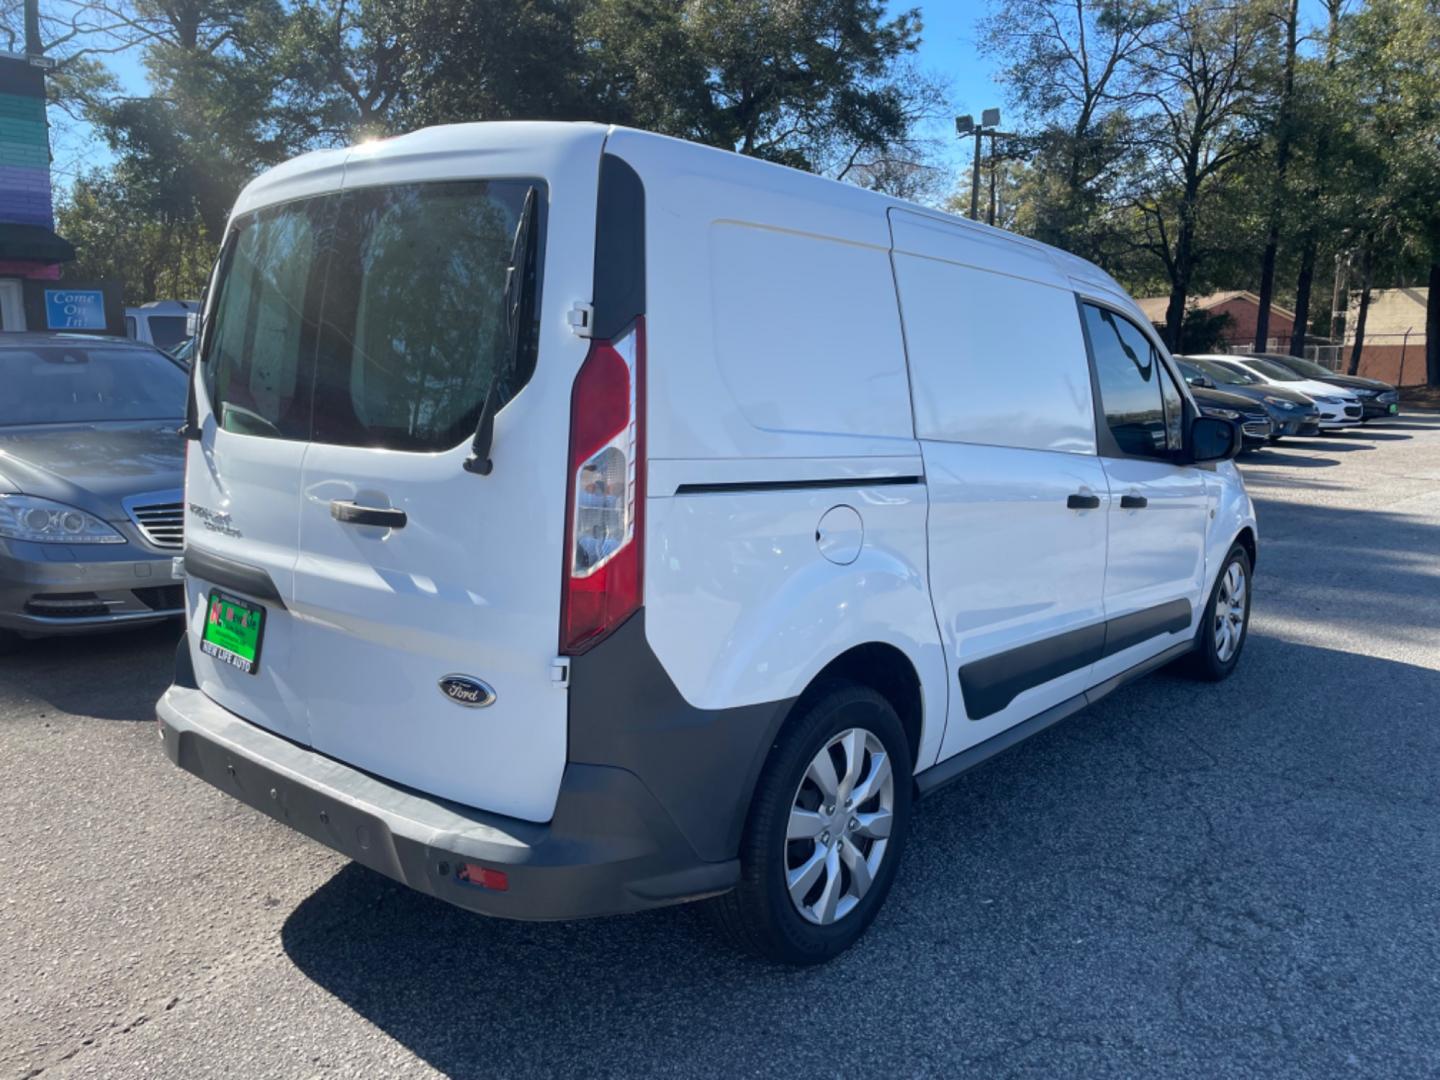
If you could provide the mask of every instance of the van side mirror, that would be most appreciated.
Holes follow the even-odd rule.
[[[1186,442],[1187,458],[1192,463],[1224,460],[1236,457],[1241,448],[1242,438],[1239,426],[1235,421],[1200,415],[1192,420]]]

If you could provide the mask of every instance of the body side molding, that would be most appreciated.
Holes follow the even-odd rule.
[[[1195,645],[1193,641],[1179,643],[1124,672],[1003,731],[917,774],[915,780],[918,793],[924,798],[957,779],[963,774],[1032,736],[1101,700],[1120,687],[1153,671],[1192,651]]]
[[[1178,599],[1074,630],[962,665],[958,673],[967,714],[972,721],[983,719],[1007,707],[1019,694],[1164,633],[1176,633],[1189,628],[1193,612],[1188,600]]]

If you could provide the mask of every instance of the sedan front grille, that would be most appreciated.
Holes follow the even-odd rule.
[[[1359,418],[1363,412],[1362,407],[1358,404],[1348,404],[1344,406],[1344,413],[1347,418]]]
[[[1242,426],[1244,434],[1254,437],[1268,437],[1272,432],[1272,426],[1268,418],[1246,418]]]
[[[180,550],[183,545],[183,501],[132,505],[128,507],[132,519],[145,538],[155,546],[163,549]]]

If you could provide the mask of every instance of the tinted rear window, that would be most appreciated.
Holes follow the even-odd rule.
[[[152,342],[162,348],[168,349],[184,341],[187,335],[187,316],[160,316],[152,315],[147,318]]]
[[[508,336],[503,300],[516,232],[528,190],[537,188],[535,277],[527,282],[531,313],[538,311],[539,267],[543,262],[544,188],[537,180],[443,182],[362,189],[265,210],[238,223],[228,248],[203,370],[211,401],[222,427],[255,435],[412,451],[443,451],[471,438],[486,391],[507,352]],[[534,320],[525,330],[516,374],[499,388],[503,400],[519,389],[534,368]]]
[[[178,365],[160,353],[146,348],[91,347],[87,345],[30,345],[10,348],[0,343],[0,425],[80,423],[181,418],[185,413],[186,375]]]

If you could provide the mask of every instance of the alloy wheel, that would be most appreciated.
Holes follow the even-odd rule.
[[[895,781],[889,755],[878,737],[863,728],[851,728],[834,736],[811,760],[793,798],[787,829],[786,856],[786,886],[795,908],[805,920],[820,925],[829,925],[847,916],[866,895],[884,860],[894,819]]]
[[[1245,571],[1241,562],[1237,559],[1229,564],[1223,574],[1215,602],[1213,631],[1216,656],[1221,663],[1228,663],[1238,650],[1245,629],[1247,584]]]

